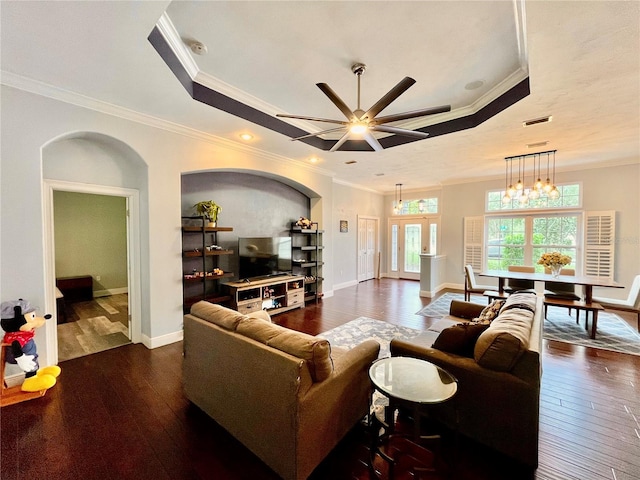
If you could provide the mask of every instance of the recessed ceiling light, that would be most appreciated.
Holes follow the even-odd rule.
[[[523,127],[526,127],[538,124],[546,123],[551,122],[553,117],[550,114],[549,116],[541,117],[539,118],[526,121],[523,122]]]
[[[248,133],[242,133],[244,134],[240,134],[240,138],[246,141],[252,140],[254,136]]]
[[[320,160],[316,157],[314,156],[309,159],[309,162],[314,163],[316,163]]]
[[[357,163],[357,161],[353,160],[349,160],[351,161],[345,161],[345,165],[346,164],[348,165]]]
[[[470,90],[474,90],[479,88],[483,86],[484,85],[484,81],[480,80],[476,80],[468,83],[465,85],[465,89]]]

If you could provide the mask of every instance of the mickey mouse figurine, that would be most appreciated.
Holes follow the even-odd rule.
[[[59,366],[50,366],[39,370],[38,356],[34,339],[35,329],[44,325],[46,319],[52,318],[50,314],[40,317],[36,317],[35,308],[27,301],[20,299],[16,301],[8,301],[1,304],[1,314],[0,325],[5,332],[3,342],[11,346],[7,349],[6,362],[18,365],[25,373],[25,379],[21,387],[22,392],[35,392],[49,389],[54,385],[61,370]]]

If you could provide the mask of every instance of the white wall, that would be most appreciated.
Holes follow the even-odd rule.
[[[260,175],[273,175],[292,185],[306,187],[322,199],[311,204],[311,216],[319,221],[321,229],[331,224],[332,178],[316,169],[301,167],[285,159],[263,158],[253,150],[236,150],[58,101],[2,85],[1,135],[1,257],[0,295],[3,300],[25,297],[44,310],[54,311],[55,301],[45,293],[42,200],[43,148],[53,140],[84,132],[116,139],[138,155],[147,167],[148,203],[141,202],[142,253],[149,259],[142,262],[142,315],[149,320],[142,325],[143,339],[147,345],[154,346],[180,339],[182,330],[181,243],[180,229],[181,203],[180,181],[182,173],[207,170],[247,171]],[[93,178],[80,177],[70,179],[76,181],[100,182],[102,165],[98,162],[87,169]],[[326,228],[324,259],[331,266],[333,234],[330,228]],[[36,337],[41,358],[46,363],[46,333],[41,328]],[[325,291],[332,291],[333,275],[329,268],[324,281]],[[112,162],[104,165],[109,178],[119,175]],[[52,171],[60,172],[65,166],[57,165]],[[148,241],[144,241],[144,231],[148,231]]]
[[[356,215],[381,216],[381,233],[386,229],[388,196],[383,197],[375,193],[335,183],[327,172],[271,156],[267,158],[252,149],[233,149],[76,106],[2,85],[0,166],[1,255],[0,297],[3,301],[23,297],[45,310],[54,311],[55,302],[45,294],[42,198],[43,148],[54,140],[77,133],[90,132],[115,139],[136,154],[146,166],[148,199],[141,198],[141,233],[143,253],[141,257],[143,336],[147,345],[155,346],[180,339],[182,326],[181,247],[180,223],[181,211],[181,177],[183,173],[212,170],[239,171],[272,176],[290,185],[314,194],[311,204],[311,218],[317,219],[324,230],[324,292],[330,296],[335,284],[345,284],[356,280]],[[558,173],[557,182],[582,181],[585,194],[585,209],[618,211],[618,235],[617,280],[627,285],[640,270],[639,227],[640,158],[634,165],[578,172]],[[441,193],[442,219],[441,253],[447,255],[446,278],[449,283],[462,285],[462,221],[465,216],[483,214],[486,189],[501,187],[502,179],[467,184],[444,186]],[[36,337],[42,360],[46,359],[46,334],[40,330]],[[91,174],[99,173],[93,180],[80,177],[81,181],[100,181],[103,166],[98,163],[87,170]],[[349,220],[349,234],[338,233],[338,221]],[[626,291],[606,291],[608,295],[626,295]],[[386,234],[381,239],[386,254]],[[118,170],[109,170],[109,177],[118,174]]]

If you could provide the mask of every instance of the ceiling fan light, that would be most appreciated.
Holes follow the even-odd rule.
[[[353,134],[360,135],[366,132],[368,128],[367,124],[360,122],[355,122],[357,123],[353,123],[350,127],[350,132]]]

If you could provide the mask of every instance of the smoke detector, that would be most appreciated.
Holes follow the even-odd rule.
[[[204,55],[206,54],[208,50],[206,46],[202,43],[197,41],[194,41],[189,44],[191,51],[195,54],[200,55]]]

